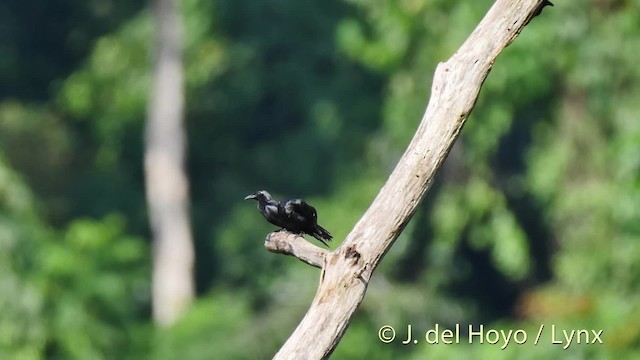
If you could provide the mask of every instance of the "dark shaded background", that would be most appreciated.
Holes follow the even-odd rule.
[[[362,1],[183,1],[187,94],[188,160],[197,261],[198,299],[182,321],[168,330],[153,329],[150,317],[150,247],[142,175],[143,132],[151,68],[150,51],[153,27],[146,3],[116,0],[29,2],[6,0],[0,4],[0,293],[0,357],[15,359],[202,359],[271,358],[302,317],[314,295],[318,272],[293,259],[269,254],[261,245],[266,233],[273,230],[242,197],[263,188],[280,198],[303,196],[318,209],[320,222],[335,235],[337,246],[370,203],[409,141],[425,109],[434,67],[453,53],[487,11],[492,1],[396,0]],[[337,359],[440,358],[632,358],[640,355],[640,118],[640,71],[637,65],[640,37],[639,1],[602,0],[548,7],[498,59],[467,124],[425,202],[377,272],[363,304],[333,357]],[[482,324],[488,329],[524,329],[530,338],[526,345],[470,345],[384,344],[378,340],[378,328],[388,324],[398,328],[398,339],[406,335],[407,323],[420,333],[437,325]],[[603,345],[552,346],[549,332],[535,348],[532,343],[540,324],[566,329],[604,329]]]

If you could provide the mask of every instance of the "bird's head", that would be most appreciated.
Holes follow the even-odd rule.
[[[261,190],[247,196],[243,199],[248,200],[252,199],[259,201],[270,200],[272,199],[271,195],[265,190]]]

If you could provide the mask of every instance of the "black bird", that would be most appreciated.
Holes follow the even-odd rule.
[[[258,209],[268,222],[296,234],[306,233],[314,237],[328,247],[327,241],[332,241],[332,235],[317,223],[317,213],[315,208],[300,199],[294,199],[283,202],[275,201],[267,191],[262,190],[245,197],[245,200],[253,199],[258,201]]]

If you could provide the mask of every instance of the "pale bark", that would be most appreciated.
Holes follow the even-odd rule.
[[[543,0],[498,0],[470,36],[453,56],[447,61],[438,65],[434,76],[429,104],[413,139],[391,175],[371,205],[338,249],[324,255],[320,285],[309,310],[294,332],[276,355],[274,359],[320,359],[328,357],[337,345],[363,298],[373,272],[416,210],[433,181],[435,175],[458,136],[477,99],[480,89],[498,54],[512,42],[531,19]],[[281,247],[272,251],[296,255],[297,245],[287,245],[286,241],[270,242]],[[283,241],[291,237],[278,235]],[[375,330],[371,336],[375,340]]]
[[[265,240],[265,248],[271,252],[284,254],[293,256],[310,265],[322,269],[324,258],[328,250],[316,246],[308,242],[302,237],[298,235],[283,231],[280,231],[269,234]]]
[[[150,222],[153,235],[153,272],[152,297],[154,322],[160,326],[168,326],[174,323],[186,309],[192,300],[194,292],[192,273],[194,258],[191,228],[189,218],[188,180],[184,168],[185,146],[185,132],[183,124],[184,98],[183,70],[181,44],[181,24],[177,0],[155,0],[154,5],[156,24],[156,51],[153,86],[149,103],[146,133],[145,165],[146,187]]]

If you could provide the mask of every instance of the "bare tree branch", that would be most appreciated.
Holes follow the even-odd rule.
[[[325,359],[332,353],[350,322],[351,318],[363,299],[371,275],[410,219],[432,183],[434,177],[460,132],[477,99],[481,87],[499,53],[513,41],[535,14],[544,0],[497,0],[482,21],[456,53],[447,61],[438,65],[434,76],[429,104],[413,139],[396,167],[374,201],[339,248],[326,254],[319,287],[309,310],[294,332],[276,355],[274,359]],[[281,244],[276,248],[283,249],[287,247]],[[284,252],[296,256],[295,251]]]
[[[284,231],[269,233],[265,240],[265,247],[271,252],[294,256],[306,263],[317,268],[322,268],[325,255],[329,252],[328,251],[312,244],[299,235],[294,234]]]

